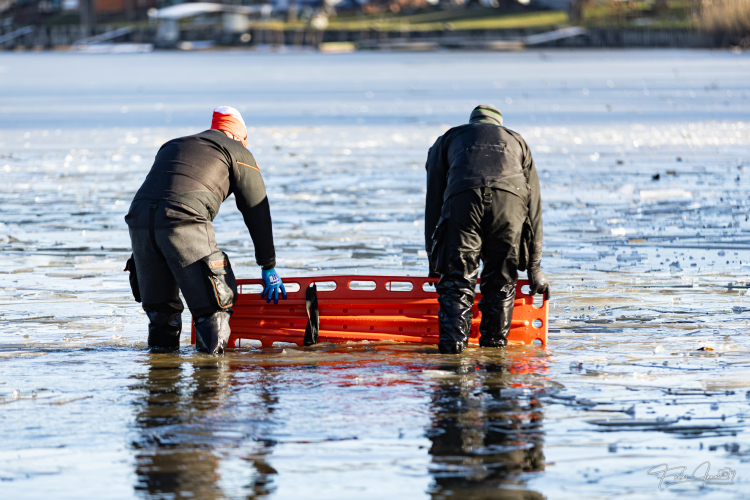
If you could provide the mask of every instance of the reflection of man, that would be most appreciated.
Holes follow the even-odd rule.
[[[227,255],[217,248],[212,223],[223,201],[231,194],[235,195],[237,204],[254,243],[257,264],[262,267],[262,276],[266,285],[262,294],[278,303],[279,290],[286,299],[284,287],[275,269],[275,257],[270,210],[261,173],[252,155],[247,149],[247,129],[239,112],[233,108],[222,106],[214,111],[211,129],[195,135],[173,139],[162,146],[146,179],[134,198],[125,220],[129,226],[133,255],[127,266],[136,300],[142,303],[149,320],[148,345],[154,347],[178,347],[181,330],[181,313],[184,308],[179,296],[181,290],[195,321],[196,349],[215,354],[222,353],[230,334],[229,321],[237,294],[236,282]]]
[[[456,375],[451,377],[441,377],[431,399],[431,428],[426,432],[432,444],[429,451],[432,461],[430,468],[434,483],[429,490],[433,498],[446,498],[449,490],[450,498],[473,499],[494,499],[543,500],[543,496],[536,492],[523,490],[519,480],[520,474],[544,470],[545,462],[543,451],[543,410],[537,401],[522,402],[503,394],[503,389],[507,390],[512,380],[504,364],[489,361],[484,366],[482,390],[477,394],[475,362],[462,361],[458,366],[444,364],[438,369]]]
[[[148,370],[136,376],[137,381],[132,387],[136,434],[133,443],[135,454],[136,493],[145,498],[174,498],[217,499],[232,496],[221,490],[221,461],[226,458],[226,450],[242,447],[245,455],[240,461],[252,479],[242,478],[242,487],[247,498],[260,498],[270,494],[273,488],[273,478],[276,472],[266,460],[273,450],[271,440],[249,440],[238,443],[237,435],[256,436],[267,432],[263,427],[276,402],[274,393],[269,398],[267,392],[274,389],[274,380],[264,380],[262,376],[257,388],[258,396],[239,412],[234,390],[238,381],[234,377],[234,369],[225,358],[196,358],[187,364],[183,358],[152,353],[145,361]],[[226,431],[232,428],[236,433]]]
[[[503,120],[499,110],[487,105],[480,105],[472,111],[469,124],[452,128],[437,140],[430,150],[426,164],[427,184],[425,219],[426,250],[430,256],[430,270],[442,275],[437,287],[439,294],[439,347],[441,353],[458,354],[466,348],[469,335],[480,256],[484,263],[480,285],[483,298],[479,305],[482,314],[479,344],[483,347],[505,347],[510,329],[518,271],[527,269],[532,293],[549,293],[549,283],[540,266],[542,253],[542,215],[539,183],[535,165],[528,147],[520,135],[502,126]]]

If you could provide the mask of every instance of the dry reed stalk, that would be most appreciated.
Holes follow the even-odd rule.
[[[736,34],[743,34],[750,33],[750,0],[698,0],[700,4],[699,8],[700,24],[703,30],[716,32],[721,31]]]

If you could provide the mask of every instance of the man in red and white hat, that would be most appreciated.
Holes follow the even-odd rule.
[[[148,345],[152,347],[177,348],[182,328],[181,315],[184,308],[179,295],[181,290],[194,319],[196,332],[196,349],[214,354],[223,353],[230,333],[229,320],[237,295],[236,282],[227,255],[217,248],[212,223],[223,201],[233,193],[254,244],[257,265],[261,266],[265,285],[262,295],[278,304],[279,292],[286,300],[286,293],[282,282],[275,270],[275,253],[269,204],[260,170],[247,146],[247,129],[240,113],[232,107],[222,106],[214,110],[210,129],[195,135],[173,139],[160,148],[149,173],[135,196],[125,220],[129,227],[133,253],[126,267],[130,272],[131,287],[136,301],[140,302],[149,319]]]

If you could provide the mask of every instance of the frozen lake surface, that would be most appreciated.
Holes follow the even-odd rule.
[[[0,304],[0,483],[3,498],[288,498],[577,499],[702,497],[720,499],[747,498],[750,481],[750,299],[750,222],[747,215],[750,190],[750,55],[702,51],[529,51],[514,53],[363,53],[340,55],[221,52],[106,56],[53,53],[0,53]],[[179,354],[151,354],[146,348],[146,318],[130,295],[123,264],[131,251],[123,217],[159,146],[168,139],[207,129],[213,107],[230,104],[241,110],[250,128],[249,145],[262,170],[272,204],[279,274],[426,274],[423,244],[424,162],[429,145],[448,127],[465,122],[472,107],[493,103],[530,144],[542,181],[545,226],[544,269],[553,281],[549,348],[510,348],[507,352],[470,349],[460,356],[442,357],[434,347],[369,344],[236,350],[221,358],[195,354],[185,333]],[[249,236],[230,198],[215,221],[217,238],[240,277],[259,277]],[[659,488],[659,470],[703,475],[731,477],[733,484],[689,481]]]

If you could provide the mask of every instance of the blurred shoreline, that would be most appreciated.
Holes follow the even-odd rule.
[[[475,6],[454,9],[440,5],[426,8],[368,14],[358,11],[306,7],[299,12],[285,11],[271,4],[240,5],[204,2],[182,3],[140,11],[129,17],[113,13],[99,13],[89,20],[82,12],[24,16],[21,11],[0,21],[0,50],[44,50],[98,53],[128,53],[158,50],[208,50],[222,48],[261,50],[302,49],[333,53],[368,50],[417,51],[444,50],[475,50],[504,51],[531,48],[696,48],[750,50],[750,28],[744,24],[746,6],[737,6],[732,17],[717,5],[700,7],[689,1],[617,5],[588,0],[578,0],[563,8],[545,9],[534,3],[525,6],[518,4],[494,8]]]
[[[535,28],[514,29],[405,31],[399,30],[316,30],[308,29],[290,30],[257,28],[247,33],[252,43],[229,43],[220,36],[212,39],[187,30],[179,40],[169,44],[160,43],[154,29],[133,29],[123,40],[80,42],[81,31],[76,27],[37,27],[15,40],[0,44],[0,51],[67,51],[97,53],[139,53],[157,50],[178,50],[185,51],[218,50],[277,51],[293,49],[337,53],[367,50],[409,51],[460,50],[512,51],[533,48],[581,48],[673,48],[696,49],[728,49],[738,52],[749,49],[750,45],[726,33],[713,33],[676,28],[592,28],[570,27],[550,30]],[[108,34],[104,27],[94,38]]]

